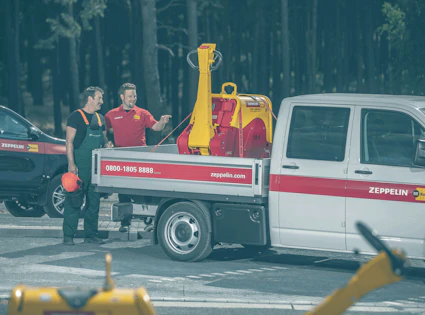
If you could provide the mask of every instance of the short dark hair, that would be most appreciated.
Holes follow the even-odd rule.
[[[128,90],[136,90],[136,85],[135,85],[131,83],[125,83],[121,85],[118,91],[119,96],[120,95],[122,95],[120,94],[125,95],[125,91]]]
[[[98,92],[100,92],[103,96],[104,92],[101,88],[100,88],[96,86],[91,86],[86,88],[83,95],[84,99],[84,102],[87,102],[87,99],[89,96],[93,98],[95,97],[95,93]]]

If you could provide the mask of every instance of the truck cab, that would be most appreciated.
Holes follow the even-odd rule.
[[[277,246],[339,251],[351,251],[355,248],[367,253],[373,253],[373,249],[364,241],[355,229],[355,223],[360,220],[377,229],[391,247],[401,247],[413,258],[423,258],[425,254],[425,213],[424,209],[425,169],[421,164],[421,141],[425,136],[425,98],[412,96],[365,95],[352,94],[323,94],[300,96],[286,99],[282,102],[276,126],[271,164],[269,203],[271,245]]]

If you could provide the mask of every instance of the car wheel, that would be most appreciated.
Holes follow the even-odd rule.
[[[4,201],[5,206],[10,213],[11,214],[16,217],[41,217],[45,214],[46,214],[42,206],[34,205],[30,205],[25,202],[17,200],[14,200],[10,201]]]
[[[50,218],[63,218],[64,207],[65,203],[65,190],[62,185],[61,178],[63,174],[59,174],[52,179],[49,186],[47,193],[47,204],[44,208],[45,212],[47,213]],[[85,204],[84,202],[80,216],[82,217]]]
[[[208,213],[208,209],[200,209],[201,205],[189,202],[180,202],[172,205],[166,209],[160,218],[157,229],[158,240],[165,253],[172,259],[182,261],[199,261],[204,259],[212,252],[211,239],[211,232],[209,229],[210,218],[206,216]]]

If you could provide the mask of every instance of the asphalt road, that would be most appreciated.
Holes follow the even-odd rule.
[[[106,253],[111,252],[113,259],[112,266],[114,280],[117,287],[135,288],[141,286],[146,287],[159,314],[303,314],[334,290],[347,282],[358,268],[360,261],[365,261],[369,258],[359,258],[355,255],[291,250],[273,250],[255,254],[239,246],[232,245],[217,246],[211,256],[203,262],[187,263],[172,261],[165,255],[159,246],[151,245],[149,240],[125,241],[111,241],[101,246],[79,243],[71,248],[61,244],[61,239],[47,238],[39,238],[1,237],[0,242],[0,295],[7,296],[15,285],[19,283],[34,286],[68,286],[101,287],[104,280],[104,258]],[[425,267],[416,267],[411,269],[407,277],[400,282],[377,290],[364,297],[348,314],[425,314]],[[0,314],[6,314],[7,305],[0,300]],[[105,208],[101,209],[105,213],[110,210]],[[1,217],[9,216],[3,213]]]

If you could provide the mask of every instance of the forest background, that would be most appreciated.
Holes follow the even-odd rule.
[[[86,86],[97,85],[105,90],[103,113],[120,105],[118,89],[122,83],[131,82],[137,85],[138,106],[148,109],[157,119],[163,114],[172,114],[172,123],[161,134],[150,134],[148,143],[155,144],[190,113],[196,100],[198,73],[187,65],[186,55],[203,43],[215,43],[223,56],[222,66],[212,74],[213,92],[220,92],[222,82],[235,81],[240,93],[265,94],[272,100],[274,113],[278,113],[280,103],[283,98],[296,95],[328,92],[424,95],[425,88],[425,1],[414,0],[182,0],[1,0],[5,4],[0,7],[0,103],[18,112],[49,134],[63,138],[68,114],[82,105],[82,93]],[[179,133],[178,129],[168,142],[173,142]]]

